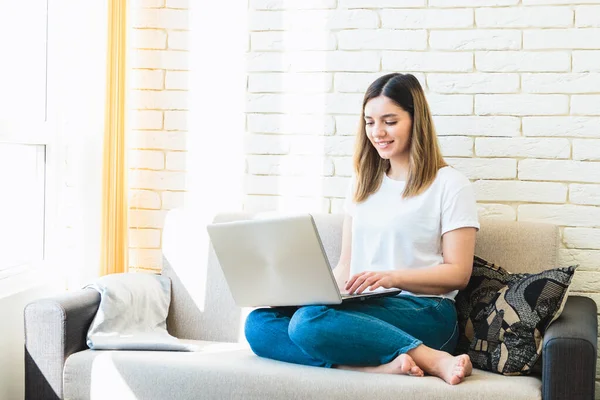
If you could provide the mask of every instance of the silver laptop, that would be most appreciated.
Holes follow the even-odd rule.
[[[276,217],[211,224],[206,226],[214,249],[233,297],[237,305],[242,307],[273,306],[297,306],[323,304],[339,304],[343,302],[364,300],[369,298],[396,295],[400,293],[400,289],[385,289],[359,294],[349,295],[340,293],[313,219],[310,214],[296,216]]]

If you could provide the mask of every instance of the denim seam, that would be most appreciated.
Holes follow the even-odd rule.
[[[441,298],[441,301],[440,299],[435,307],[436,310],[440,310],[438,309],[443,305],[445,298]]]
[[[421,311],[432,308],[437,310],[440,306],[442,303],[442,301],[439,301],[437,304],[433,305],[428,305],[424,307],[418,308],[407,308],[413,311]],[[384,306],[386,305],[383,306],[386,308],[388,308]]]
[[[444,349],[447,344],[451,341],[454,336],[456,332],[458,327],[458,323],[455,323],[455,325],[452,333],[448,339],[440,348],[440,349]]]

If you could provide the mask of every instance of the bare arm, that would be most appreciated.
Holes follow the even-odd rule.
[[[349,277],[350,269],[351,252],[352,226],[352,217],[346,214],[343,223],[342,240],[341,253],[339,261],[337,265],[333,270],[336,281],[340,290],[345,292],[344,288]]]
[[[450,291],[466,287],[471,275],[475,244],[476,228],[465,227],[448,232],[442,236],[442,247],[444,263],[436,266],[421,269],[378,272],[367,272],[353,276],[347,284],[350,293],[359,293],[368,288],[372,290],[382,287],[388,288],[395,287],[416,293],[437,295],[446,293]]]
[[[442,294],[454,290],[465,288],[471,276],[473,261],[475,243],[476,229],[467,227],[454,230],[443,235],[442,247],[444,263],[439,265],[427,268],[412,270],[397,271],[397,286],[412,292],[427,294]]]

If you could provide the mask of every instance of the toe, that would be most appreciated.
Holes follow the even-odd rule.
[[[450,384],[453,385],[455,385],[461,382],[461,379],[457,376],[452,376],[450,380]]]

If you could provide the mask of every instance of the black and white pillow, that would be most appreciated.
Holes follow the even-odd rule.
[[[457,294],[456,301],[460,334],[455,354],[468,354],[476,368],[500,373],[506,375],[527,375],[541,353],[544,333],[548,327],[561,313],[567,298],[568,289],[577,266],[552,269],[535,274],[511,274],[502,268],[475,256],[472,275],[467,287]]]

